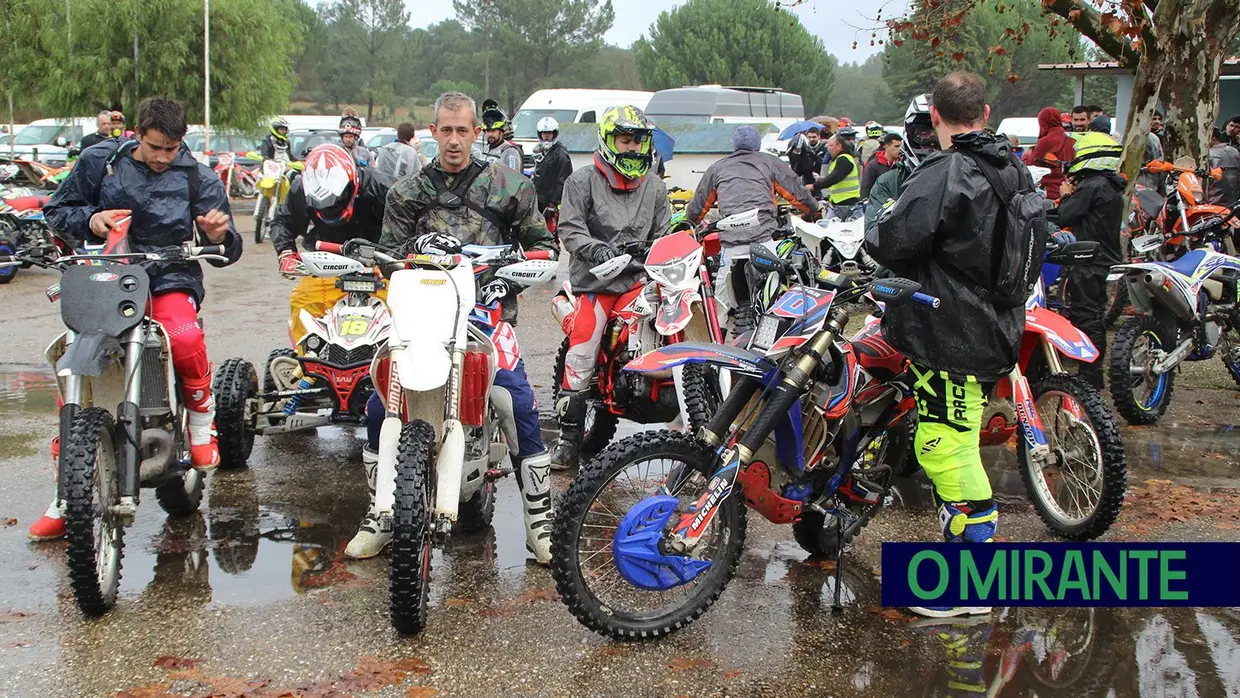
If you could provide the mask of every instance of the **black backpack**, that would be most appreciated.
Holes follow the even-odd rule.
[[[984,158],[961,150],[974,161],[1003,205],[992,249],[992,285],[990,289],[974,289],[980,297],[990,302],[1000,311],[1024,306],[1041,272],[1041,259],[1049,234],[1045,197],[1036,191],[1031,178],[1023,164],[1013,157],[1010,164],[1016,168],[1020,184],[1014,189],[1005,183],[998,169]]]

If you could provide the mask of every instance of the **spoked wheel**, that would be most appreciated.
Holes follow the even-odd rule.
[[[719,371],[713,367],[698,363],[692,363],[684,366],[682,374],[684,395],[687,409],[685,420],[690,434],[696,434],[700,428],[706,426],[717,410],[723,399],[719,378]]]
[[[1175,346],[1175,340],[1153,316],[1139,316],[1125,321],[1116,334],[1111,350],[1109,371],[1110,387],[1116,410],[1131,425],[1145,425],[1154,423],[1164,414],[1169,405],[1174,386],[1174,371],[1154,375],[1152,368],[1157,358]]]
[[[615,434],[619,420],[617,415],[612,414],[594,389],[587,394],[585,415],[582,426],[582,443],[580,449],[582,455],[596,454],[610,443]],[[565,337],[559,350],[553,372],[553,400],[558,401],[565,369],[565,363],[569,342]]]
[[[67,553],[71,583],[78,606],[87,616],[101,616],[115,604],[119,588],[124,530],[112,507],[119,503],[119,477],[114,439],[114,420],[104,408],[92,407],[79,412],[73,419],[68,443],[62,446],[60,463],[65,503],[65,521],[67,532]]]
[[[403,634],[416,634],[423,630],[427,622],[432,546],[433,475],[431,465],[436,440],[434,428],[425,421],[415,420],[402,426],[396,465],[396,493],[393,514],[393,538],[391,550],[390,611],[393,628]]]
[[[20,269],[17,265],[0,268],[0,284],[6,284],[11,282],[15,277]],[[0,256],[13,256],[16,252],[15,246],[9,239],[0,238]],[[4,230],[0,230],[0,234],[3,234]]]
[[[1082,698],[1107,695],[1122,654],[1117,644],[1122,628],[1110,609],[1074,608],[1017,608],[1015,615],[1020,626],[1017,632],[1028,645],[1018,669],[1020,676],[1017,681],[1036,690],[1038,696],[1050,698]]]
[[[260,194],[258,198],[253,216],[254,224],[254,239],[255,243],[260,244],[265,240],[268,231],[265,228],[265,221],[269,207],[272,205],[271,198]]]
[[[198,469],[190,468],[182,474],[180,478],[172,479],[158,486],[155,492],[157,501],[162,509],[171,516],[187,516],[197,511],[201,503],[205,487],[205,477]]]
[[[552,573],[562,600],[584,626],[616,640],[644,640],[660,638],[692,623],[716,601],[737,569],[745,534],[745,507],[738,490],[721,504],[700,540],[686,556],[669,550],[667,534],[703,491],[718,461],[714,450],[689,435],[678,432],[642,432],[611,445],[581,469],[559,505],[552,536]],[[650,499],[666,482],[671,495],[654,508]],[[660,533],[656,542],[642,536],[654,532]]]
[[[1054,373],[1033,388],[1035,402],[1050,448],[1050,464],[1034,463],[1023,440],[1017,450],[1024,484],[1040,517],[1054,533],[1071,540],[1091,540],[1103,534],[1118,517],[1126,489],[1126,461],[1118,428],[1109,410],[1096,390],[1079,377]]]
[[[1223,340],[1219,349],[1222,360],[1236,384],[1240,388],[1240,329],[1233,329],[1229,328],[1222,334]]]

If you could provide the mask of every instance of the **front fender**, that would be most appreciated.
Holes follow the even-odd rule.
[[[1065,356],[1074,360],[1092,363],[1098,359],[1098,351],[1090,338],[1062,316],[1041,306],[1026,310],[1026,333],[1042,336],[1058,351]]]
[[[444,346],[428,342],[411,341],[391,352],[392,361],[396,369],[399,382],[404,389],[419,392],[434,390],[445,385],[450,375],[452,366],[451,357]]]
[[[644,373],[654,373],[690,363],[704,363],[719,366],[732,371],[760,377],[774,368],[774,364],[766,360],[762,354],[740,347],[698,342],[683,342],[663,347],[647,353],[627,364],[623,370]]]

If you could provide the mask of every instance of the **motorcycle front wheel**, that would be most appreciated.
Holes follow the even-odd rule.
[[[257,201],[253,216],[254,224],[254,239],[255,243],[260,244],[265,240],[267,232],[264,225],[268,209],[271,205],[271,198],[260,194]]]
[[[61,477],[64,496],[68,564],[72,589],[79,608],[86,616],[101,616],[115,605],[119,588],[124,529],[112,508],[119,502],[119,475],[114,437],[114,421],[110,413],[98,406],[80,411],[72,420],[68,442],[62,446],[60,458]]]
[[[434,428],[425,421],[415,420],[402,426],[397,454],[395,503],[393,510],[393,537],[391,551],[390,594],[390,615],[393,628],[401,634],[418,634],[425,628],[427,622],[433,534],[431,523],[434,491],[432,461],[436,440]]]
[[[1083,541],[1092,540],[1105,533],[1118,517],[1126,491],[1126,461],[1118,426],[1099,393],[1080,377],[1066,374],[1052,374],[1033,387],[1034,400],[1050,447],[1053,463],[1043,467],[1033,462],[1022,438],[1017,451],[1022,479],[1039,516],[1054,533],[1069,540]]]
[[[668,532],[702,493],[719,459],[713,449],[691,436],[677,431],[641,432],[613,444],[582,467],[559,503],[552,534],[552,572],[559,595],[571,612],[586,628],[619,641],[650,640],[663,637],[691,624],[717,600],[736,571],[744,543],[746,527],[745,506],[738,491],[722,502],[701,539],[688,555],[690,560],[707,562],[709,566],[687,582],[657,590],[642,589],[630,583],[620,574],[614,543],[627,512],[654,494],[673,476],[668,489],[679,502],[668,518],[658,546],[661,551]]]

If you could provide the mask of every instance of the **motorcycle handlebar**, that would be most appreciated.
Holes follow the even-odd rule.
[[[337,254],[341,254],[343,245],[339,243],[334,243],[320,240],[316,242],[315,246],[316,250],[329,252]]]
[[[920,292],[914,292],[911,297],[914,302],[934,308],[940,308],[940,299],[931,295]]]
[[[555,258],[553,252],[549,250],[533,250],[525,253],[525,258],[528,260],[552,260]]]

